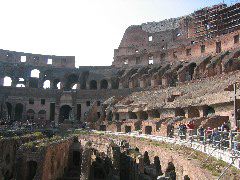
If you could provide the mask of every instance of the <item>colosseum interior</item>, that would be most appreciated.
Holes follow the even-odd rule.
[[[206,180],[213,179],[240,179],[240,85],[240,2],[229,6],[222,4],[204,8],[196,11],[189,15],[157,22],[150,22],[128,27],[125,32],[118,48],[114,50],[114,59],[111,66],[84,66],[75,68],[75,56],[62,56],[34,54],[4,50],[0,51],[0,180],[68,180],[72,179],[91,180],[121,180],[194,179]]]

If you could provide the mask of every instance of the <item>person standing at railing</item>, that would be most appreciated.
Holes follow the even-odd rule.
[[[240,151],[240,130],[238,130],[233,138],[234,143],[233,141],[233,147],[235,151]]]
[[[172,138],[174,134],[174,128],[173,123],[171,123],[167,125],[167,137],[168,137]]]
[[[179,125],[179,135],[181,140],[186,139],[186,132],[187,128],[185,124],[181,123]]]
[[[214,127],[212,135],[212,141],[215,147],[216,146],[220,147],[220,145],[221,135],[216,127],[215,129]]]
[[[224,128],[222,135],[223,137],[223,146],[225,149],[229,147],[229,133],[227,129],[228,128]]]
[[[193,134],[195,127],[194,123],[192,122],[194,121],[190,121],[187,125],[187,129],[189,130],[189,136],[191,137]]]
[[[212,131],[211,127],[208,127],[206,131],[206,134],[207,140],[210,144],[212,141],[212,135],[213,129]]]
[[[201,125],[198,130],[198,134],[200,138],[199,138],[202,143],[204,139],[204,129]]]

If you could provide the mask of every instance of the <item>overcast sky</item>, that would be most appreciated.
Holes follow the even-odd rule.
[[[224,1],[218,0],[0,0],[0,49],[4,49],[25,52],[53,55],[71,55],[76,56],[76,66],[112,65],[113,57],[113,50],[118,47],[125,30],[128,26],[141,24],[145,22],[158,21],[173,17],[183,16],[203,7],[219,3]],[[226,3],[232,3],[239,2],[238,0],[225,0]]]

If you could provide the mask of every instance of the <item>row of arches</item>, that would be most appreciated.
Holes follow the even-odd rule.
[[[130,111],[126,113],[111,112],[113,111],[108,112],[106,119],[109,121],[110,121],[117,120],[115,121],[130,119],[135,119],[144,120],[161,118],[161,114],[165,115],[171,112],[167,110],[165,112],[164,108],[161,112],[157,110],[144,111],[134,112]],[[176,108],[173,110],[174,112],[173,116],[177,117],[180,116],[191,118],[203,116],[207,117],[210,116],[215,115],[215,111],[214,107],[206,105],[207,106],[197,107],[190,107],[183,109],[185,108]],[[202,113],[200,111],[201,109]]]
[[[37,117],[36,118],[36,114],[34,110],[33,109],[29,109],[28,111],[27,109],[27,119],[29,120],[33,120],[37,118],[40,120],[44,121],[45,119],[46,121],[46,111],[45,110],[41,110],[37,113]]]
[[[61,83],[59,79],[55,79],[52,84],[50,80],[45,80],[42,85],[42,88],[47,89],[51,89],[51,88],[55,89],[59,89],[63,88],[66,90],[70,90],[70,89],[74,90],[79,89],[87,89],[86,85],[78,83],[75,82],[71,84],[72,83],[67,82],[65,85],[65,86]],[[113,85],[109,86],[109,82],[105,79],[104,79],[99,82],[100,83],[98,86],[98,82],[95,80],[93,80],[89,81],[89,88],[87,88],[91,90],[104,89],[109,89],[111,86],[114,89],[118,89],[119,84],[116,82],[115,82],[111,84]],[[6,75],[3,79],[3,86],[9,87],[13,85],[13,81],[11,77],[7,76]],[[21,78],[20,77],[17,84],[16,82],[16,87],[26,87],[26,83],[25,79]],[[38,88],[38,81],[32,80],[30,79],[28,86],[28,87],[35,88],[33,87]]]

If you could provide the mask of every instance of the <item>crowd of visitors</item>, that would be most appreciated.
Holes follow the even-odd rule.
[[[235,151],[240,151],[240,130],[236,128],[235,129],[231,129],[229,123],[224,122],[220,127],[211,129],[213,128],[209,127],[205,128],[202,126],[196,127],[193,121],[191,121],[187,123],[180,122],[177,128],[175,128],[173,123],[169,124],[167,128],[167,133],[168,137],[173,138],[175,134],[176,135],[182,140],[187,139],[187,138],[192,141],[199,141],[202,143],[209,144],[216,148],[225,149],[223,150],[230,148],[234,150]]]

